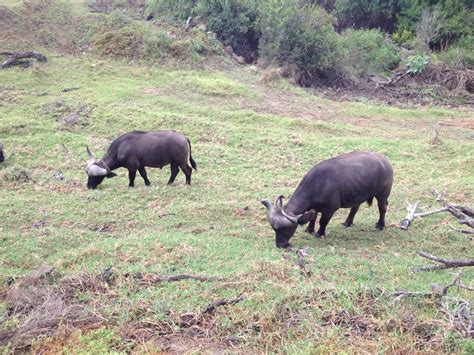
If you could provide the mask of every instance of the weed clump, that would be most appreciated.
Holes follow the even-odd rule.
[[[0,172],[0,180],[2,180],[6,182],[15,183],[26,183],[30,181],[32,177],[31,178],[31,173],[26,169],[22,167],[17,165],[12,165],[14,166],[8,167]]]
[[[41,109],[41,114],[49,116],[53,118],[58,122],[62,124],[69,128],[72,128],[78,126],[88,126],[88,118],[95,106],[88,105],[79,101],[72,99],[60,99],[44,104]]]

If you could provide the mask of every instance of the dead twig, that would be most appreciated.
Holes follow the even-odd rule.
[[[221,281],[225,279],[219,277],[213,276],[208,276],[188,274],[167,275],[149,274],[144,275],[142,274],[137,274],[132,276],[144,283],[153,283],[170,282],[174,282],[186,280],[195,280],[203,282],[210,281]]]
[[[391,293],[390,296],[395,297],[396,297],[396,300],[398,300],[404,297],[433,297],[433,293],[429,292],[416,292],[400,290]]]
[[[226,305],[232,305],[244,300],[244,296],[240,296],[229,299],[222,299],[211,302],[202,313],[203,314],[210,313],[212,312],[218,307]]]
[[[416,211],[416,210],[418,207],[419,201],[418,201],[413,205],[406,201],[407,205],[407,209],[408,213],[405,218],[401,221],[400,226],[400,228],[404,230],[408,230],[408,228],[411,223],[415,217]]]
[[[474,229],[470,230],[466,229],[462,229],[456,228],[451,225],[449,225],[450,228],[455,231],[459,232],[463,234],[474,234]]]
[[[204,310],[198,313],[194,313],[192,312],[181,314],[180,319],[179,325],[182,327],[187,328],[197,325],[202,322],[205,316],[212,313],[219,307],[227,305],[232,305],[240,302],[245,299],[242,295],[229,299],[220,299],[212,302],[208,304]]]
[[[448,211],[452,215],[457,218],[460,224],[464,224],[472,228],[473,228],[473,231],[467,230],[458,230],[454,228],[453,229],[466,234],[474,234],[474,211],[472,208],[465,206],[447,203],[443,198],[443,195],[435,189],[432,189],[432,193],[434,194],[437,201],[443,204],[443,207],[432,211],[423,212],[417,213],[416,211],[418,207],[419,202],[417,202],[413,205],[406,201],[408,214],[406,216],[400,223],[400,228],[404,230],[408,230],[408,228],[414,219],[423,217]]]
[[[454,260],[442,258],[429,254],[425,252],[421,251],[419,254],[420,256],[437,262],[443,264],[441,265],[433,266],[418,268],[417,271],[423,271],[438,270],[451,268],[464,267],[474,266],[474,259],[460,260]]]

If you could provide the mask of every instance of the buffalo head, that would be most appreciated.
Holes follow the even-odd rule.
[[[90,189],[94,189],[102,182],[104,178],[112,178],[118,176],[111,171],[107,164],[102,160],[97,161],[93,154],[91,152],[87,145],[87,152],[89,156],[89,160],[87,164],[86,171],[88,178],[87,187]]]
[[[289,240],[294,234],[299,224],[305,224],[314,216],[314,212],[310,211],[294,216],[285,212],[282,203],[283,196],[279,196],[276,200],[274,206],[267,198],[261,201],[263,205],[267,208],[268,214],[268,219],[269,223],[275,232],[276,234],[276,246],[280,248],[285,248],[289,246]]]

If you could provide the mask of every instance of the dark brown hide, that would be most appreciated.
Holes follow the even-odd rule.
[[[180,169],[185,173],[187,185],[191,183],[191,176],[193,167],[196,171],[196,164],[191,155],[191,143],[186,137],[179,133],[174,131],[153,131],[149,132],[135,131],[123,135],[118,138],[112,143],[103,159],[96,161],[92,160],[92,165],[96,165],[95,171],[103,171],[103,174],[94,176],[90,173],[91,165],[88,165],[88,187],[93,188],[97,187],[105,177],[109,178],[116,175],[110,172],[121,167],[127,168],[129,172],[129,186],[133,188],[137,170],[143,178],[146,185],[150,185],[145,168],[146,167],[161,168],[169,164],[171,168],[171,174],[168,184],[173,183]],[[104,169],[97,169],[97,166]]]
[[[323,161],[313,167],[305,176],[285,206],[274,206],[267,200],[262,201],[268,210],[270,224],[276,233],[276,241],[277,247],[288,247],[288,242],[296,230],[297,224],[302,224],[308,220],[308,214],[311,210],[310,223],[306,231],[313,233],[317,214],[321,212],[320,227],[316,234],[318,238],[324,236],[326,227],[335,212],[340,208],[351,208],[350,212],[343,226],[351,227],[355,215],[360,205],[365,202],[372,203],[373,198],[377,199],[380,217],[375,227],[381,230],[385,227],[385,215],[393,181],[393,170],[390,163],[384,155],[374,152],[364,152],[356,151]]]

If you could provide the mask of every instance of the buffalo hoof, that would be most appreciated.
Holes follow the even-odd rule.
[[[383,230],[385,226],[384,224],[376,223],[375,227],[377,227],[375,228],[382,231]]]
[[[352,222],[348,222],[346,221],[342,223],[342,226],[346,228],[348,228],[352,226],[353,224]]]
[[[315,236],[317,239],[325,239],[325,235],[324,234],[320,234],[318,231]]]
[[[289,247],[291,245],[288,243],[284,243],[280,244],[276,244],[277,249],[278,248],[285,249]]]
[[[145,184],[146,186],[150,186],[152,184],[150,182],[146,182]]]
[[[314,234],[314,229],[306,228],[305,231],[305,233],[312,234]]]

